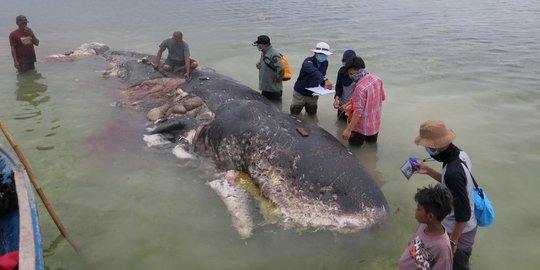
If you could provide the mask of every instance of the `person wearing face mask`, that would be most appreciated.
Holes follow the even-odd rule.
[[[421,124],[418,135],[415,140],[415,144],[425,147],[427,153],[434,159],[442,163],[442,172],[437,171],[420,162],[416,164],[420,168],[415,173],[428,175],[448,188],[451,192],[453,196],[453,210],[442,222],[449,236],[453,253],[453,270],[469,269],[469,259],[472,253],[472,248],[477,230],[477,224],[474,212],[473,182],[470,171],[472,171],[471,162],[467,154],[452,143],[456,136],[454,132],[450,129],[440,120],[429,120]]]
[[[315,115],[317,111],[318,105],[317,107],[318,96],[313,96],[313,93],[305,88],[321,86],[327,89],[333,89],[333,83],[325,77],[328,66],[327,56],[332,55],[332,53],[328,44],[324,42],[319,42],[312,51],[315,55],[304,59],[300,72],[294,87],[293,99],[290,106],[290,110],[291,114],[299,114],[305,106],[305,108],[307,113],[311,115]]]
[[[13,59],[14,63],[14,67],[21,73],[26,71],[35,69],[36,56],[35,52],[34,47],[39,45],[39,41],[33,32],[32,29],[27,26],[28,22],[27,18],[22,15],[16,16],[17,29],[10,33],[9,38],[11,48],[11,52]]]
[[[264,35],[260,35],[252,45],[257,47],[258,51],[261,51],[260,61],[256,63],[256,67],[259,71],[259,87],[262,95],[271,100],[281,100],[283,87],[282,80],[284,73],[284,66],[283,66],[280,53],[275,50],[271,45],[269,36]]]
[[[364,141],[371,143],[376,143],[381,124],[382,103],[385,99],[385,94],[382,80],[378,77],[367,72],[365,64],[361,57],[356,56],[349,59],[345,67],[349,76],[356,85],[352,97],[352,101],[353,111],[352,118],[345,129],[342,134],[343,139],[348,140],[350,145],[359,147],[363,145]]]
[[[342,65],[338,71],[337,75],[335,88],[336,92],[334,97],[334,101],[333,106],[337,111],[337,118],[345,121],[347,120],[347,116],[345,112],[340,108],[345,104],[351,99],[356,84],[352,80],[349,76],[345,67],[347,60],[357,55],[354,50],[346,50],[343,54],[342,61]]]

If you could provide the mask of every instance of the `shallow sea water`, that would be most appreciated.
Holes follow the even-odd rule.
[[[540,8],[535,0],[499,1],[476,0],[427,2],[418,0],[365,2],[355,1],[222,1],[208,0],[166,1],[44,1],[2,2],[0,21],[0,116],[26,155],[45,192],[72,236],[96,269],[396,269],[399,257],[416,226],[413,195],[418,188],[434,182],[424,176],[415,176],[407,182],[398,169],[409,155],[424,157],[426,153],[412,142],[422,121],[436,118],[444,120],[458,135],[455,143],[471,155],[475,177],[487,191],[496,209],[497,219],[492,227],[479,229],[471,262],[474,269],[536,269],[540,263],[538,241],[540,230],[538,166],[540,125]],[[294,80],[303,59],[319,40],[327,42],[335,53],[331,58],[327,76],[334,81],[343,50],[354,49],[366,60],[367,69],[384,80],[387,99],[383,106],[383,122],[378,145],[352,150],[380,186],[390,205],[390,218],[382,226],[356,234],[341,235],[328,232],[299,232],[284,230],[276,225],[258,225],[252,238],[242,241],[234,229],[224,205],[206,183],[214,179],[217,172],[209,161],[189,162],[178,160],[169,152],[146,147],[141,137],[145,122],[144,114],[110,106],[119,96],[122,85],[112,78],[102,79],[97,72],[109,68],[99,57],[90,57],[67,63],[37,63],[37,72],[17,76],[14,70],[7,37],[15,27],[14,19],[17,14],[25,14],[41,43],[37,50],[38,57],[70,51],[87,42],[102,42],[114,49],[156,54],[158,43],[180,29],[191,46],[192,55],[202,66],[210,67],[256,89],[258,81],[255,65],[259,53],[250,45],[260,33],[269,35],[274,46],[288,57],[293,71],[293,80],[286,82],[281,110],[288,111]],[[40,214],[47,269],[89,269],[60,235],[40,203]],[[336,121],[331,96],[322,96],[317,117],[306,117],[338,137],[345,125]]]

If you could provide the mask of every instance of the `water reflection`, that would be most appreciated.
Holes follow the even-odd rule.
[[[270,101],[279,111],[283,111],[283,103],[281,99],[279,100],[270,100]]]
[[[27,127],[25,131],[28,132],[33,132],[42,130],[41,125],[45,114],[45,118],[49,118],[48,113],[43,113],[44,109],[42,105],[50,100],[50,96],[46,94],[49,86],[38,81],[46,79],[43,75],[35,70],[31,70],[17,75],[17,80],[15,93],[16,95],[16,100],[24,102],[20,107],[20,111],[18,110],[15,114],[14,120],[31,120],[33,123],[24,123],[23,125]],[[46,127],[42,137],[51,137],[56,135],[55,129],[59,128],[58,120],[54,119],[49,122],[54,126],[50,127]],[[48,145],[37,145],[35,148],[40,151],[45,151],[54,149],[54,146],[46,144]],[[39,137],[33,137],[37,139]],[[44,143],[41,140],[40,143]]]
[[[25,112],[16,114],[15,119],[19,120],[37,117],[41,115],[41,112],[37,106],[50,100],[49,96],[44,94],[48,90],[48,86],[44,84],[36,81],[46,78],[42,76],[43,75],[35,70],[30,70],[30,71],[17,75],[16,94],[16,101],[25,101],[29,103],[33,108],[25,108]]]

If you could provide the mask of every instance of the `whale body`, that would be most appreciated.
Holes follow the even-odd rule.
[[[381,190],[352,153],[332,135],[318,126],[286,113],[281,112],[258,92],[233,79],[208,68],[193,70],[191,80],[185,80],[178,74],[158,72],[148,65],[142,63],[141,59],[153,60],[153,56],[131,52],[93,49],[111,64],[113,73],[126,84],[124,106],[147,112],[150,122],[147,136],[159,136],[161,140],[195,155],[211,157],[221,171],[234,170],[248,174],[259,188],[262,195],[275,205],[279,222],[283,227],[304,230],[328,230],[340,232],[355,232],[381,223],[388,214],[388,205]],[[302,128],[310,135],[302,137],[297,128]]]

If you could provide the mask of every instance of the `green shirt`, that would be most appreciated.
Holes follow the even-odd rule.
[[[278,52],[270,46],[266,51],[261,53],[259,74],[259,90],[267,92],[281,92],[283,88],[281,81],[275,82],[275,78],[282,78],[284,74],[284,69],[283,65],[281,61],[281,56],[279,52]]]

